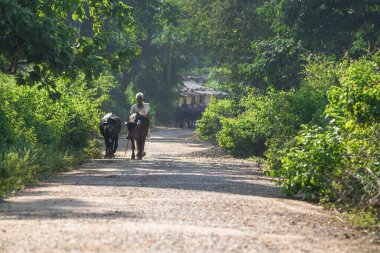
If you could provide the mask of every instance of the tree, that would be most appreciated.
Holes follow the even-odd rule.
[[[288,90],[294,87],[298,88],[300,84],[302,76],[302,64],[304,64],[302,57],[304,51],[302,47],[292,39],[288,39],[276,37],[265,40],[261,40],[252,42],[251,50],[252,59],[239,65],[241,75],[250,86],[266,90],[269,86],[279,90]]]
[[[380,2],[372,0],[363,0],[359,1],[353,0],[339,0],[335,1],[313,0],[277,0],[272,2],[279,5],[280,21],[290,29],[290,34],[297,41],[302,41],[303,46],[315,52],[321,52],[332,53],[341,56],[344,52],[348,52],[355,56],[359,56],[364,53],[373,51],[380,46]]]
[[[183,14],[182,10],[176,1],[168,0],[164,1],[158,0],[126,0],[125,3],[133,7],[132,15],[136,21],[136,42],[140,50],[140,54],[132,60],[127,71],[124,72],[121,78],[121,89],[126,90],[130,93],[139,91],[145,92],[146,100],[152,104],[158,119],[166,121],[170,117],[172,105],[176,97],[175,90],[179,83],[181,69],[187,66],[187,56],[188,50],[183,48],[186,35],[178,25],[178,21]],[[131,94],[128,97],[135,98]]]
[[[54,0],[50,1],[36,0],[1,0],[0,5],[0,67],[3,72],[9,74],[25,74],[29,76],[23,79],[31,82],[42,81],[49,86],[49,76],[62,74],[71,75],[79,71],[86,73],[87,78],[97,77],[103,70],[122,67],[135,52],[133,47],[132,40],[134,26],[130,8],[121,1],[117,0],[100,1],[96,0],[72,0],[64,1]],[[81,32],[81,26],[87,22],[91,24],[87,33]]]
[[[246,0],[242,1],[232,0],[220,0],[204,1],[198,0],[190,1],[183,1],[189,6],[185,9],[188,13],[187,22],[192,28],[192,35],[198,43],[198,46],[203,47],[210,51],[214,61],[232,64],[235,65],[245,60],[249,50],[252,40],[269,38],[272,34],[269,28],[258,15],[256,10],[264,1],[260,0],[250,1]]]

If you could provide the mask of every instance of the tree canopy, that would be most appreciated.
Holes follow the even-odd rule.
[[[305,47],[314,51],[333,53],[341,55],[345,52],[358,56],[364,52],[373,52],[378,45],[380,25],[379,5],[378,1],[368,0],[357,1],[353,0],[323,1],[311,1],[305,0],[301,1],[289,0],[280,0],[275,3],[279,5],[280,17],[281,22],[289,28],[290,34],[297,40],[301,40]]]
[[[100,1],[96,0],[70,0],[66,1],[54,0],[50,1],[34,0],[1,0],[0,5],[0,67],[3,72],[9,74],[22,74],[27,76],[26,81],[40,81],[50,75],[58,75],[62,74],[71,75],[79,71],[83,71],[89,79],[96,77],[103,71],[109,69],[122,69],[136,52],[134,44],[134,22],[132,16],[132,9],[121,1],[117,0]]]

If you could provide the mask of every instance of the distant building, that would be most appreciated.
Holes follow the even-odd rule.
[[[201,103],[206,106],[210,101],[212,97],[216,97],[227,96],[228,94],[224,92],[215,90],[216,89],[206,87],[199,82],[200,80],[194,80],[194,78],[188,78],[188,80],[183,81],[183,85],[178,102],[180,106],[184,100],[182,99],[186,99],[187,104],[190,106],[192,105],[196,107]]]

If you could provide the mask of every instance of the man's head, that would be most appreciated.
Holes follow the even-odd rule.
[[[142,103],[144,96],[142,92],[140,92],[136,94],[136,100],[140,105]]]

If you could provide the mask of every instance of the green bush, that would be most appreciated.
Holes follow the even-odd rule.
[[[271,136],[270,140],[267,144],[268,150],[264,153],[268,159],[269,167],[272,170],[281,169],[281,158],[287,153],[289,148],[295,145],[295,139],[303,124],[310,125],[319,125],[323,126],[326,122],[324,111],[328,102],[327,99],[327,90],[332,86],[338,84],[336,66],[335,62],[322,57],[310,57],[304,60],[308,62],[304,69],[304,79],[302,80],[300,89],[296,90],[291,90],[285,94],[287,107],[281,107],[281,100],[277,111],[279,115],[278,118],[283,118],[289,113],[294,116],[285,121],[282,119],[281,127]],[[288,129],[286,132],[281,129]]]
[[[279,154],[277,158],[282,166],[270,167],[271,175],[279,177],[278,182],[287,194],[293,195],[299,192],[304,193],[305,197],[317,199],[349,206],[364,207],[371,205],[380,206],[380,127],[379,119],[380,97],[380,87],[379,60],[376,55],[373,59],[361,59],[357,61],[345,60],[334,69],[338,81],[327,91],[328,103],[323,114],[325,119],[324,124],[305,126],[295,140],[293,147],[284,148]]]
[[[4,196],[9,194],[16,190],[23,189],[24,186],[32,184],[38,181],[54,175],[59,172],[67,171],[81,163],[84,159],[83,154],[71,152],[71,154],[62,152],[56,149],[57,147],[49,145],[40,145],[39,147],[33,146],[18,148],[12,148],[5,153],[0,155],[0,196]]]
[[[221,121],[222,125],[221,129],[217,134],[217,139],[218,145],[228,150],[232,155],[247,157],[247,156],[258,155],[262,154],[264,150],[265,133],[257,127],[257,116],[251,111],[246,111],[237,117],[231,118],[222,118]]]
[[[221,100],[212,99],[207,107],[198,123],[197,133],[199,134],[201,138],[212,141],[216,141],[217,135],[220,130],[221,130],[222,126],[221,120],[224,118],[237,116],[240,113],[239,108],[235,102],[227,99]]]
[[[271,175],[279,178],[279,183],[282,187],[283,191],[288,195],[294,195],[300,192],[304,193],[306,199],[318,199],[322,196],[332,199],[334,196],[334,187],[342,173],[341,168],[344,151],[344,144],[341,139],[339,129],[335,128],[331,129],[325,129],[318,127],[314,127],[300,132],[296,139],[296,147],[290,148],[281,159],[282,169]]]
[[[6,153],[2,155],[1,159],[0,168],[2,177],[0,183],[0,193],[7,193],[7,191],[15,189],[22,189],[23,186],[32,183],[34,178],[33,175],[34,171],[39,167],[35,163],[36,158],[36,154],[30,149],[25,148],[20,150],[13,149]]]
[[[307,84],[303,84],[299,90],[281,91],[270,90],[266,93],[261,93],[256,90],[250,90],[240,101],[239,107],[244,108],[243,112],[236,117],[226,117],[220,118],[220,128],[216,136],[219,145],[225,148],[235,155],[244,156],[263,156],[265,151],[269,148],[269,154],[272,164],[277,163],[277,152],[280,152],[283,147],[297,135],[301,125],[320,117],[321,109],[326,105],[326,94]]]
[[[16,147],[25,147],[31,145],[36,142],[37,136],[34,127],[28,124],[27,120],[31,118],[34,113],[33,109],[29,111],[27,115],[22,115],[24,109],[21,105],[24,92],[29,88],[27,87],[16,87],[15,78],[0,74],[0,104],[1,102],[0,111],[0,152],[1,158],[0,162],[4,159],[6,152]],[[2,173],[0,173],[0,180],[10,173],[2,167]]]
[[[361,124],[368,125],[374,123],[379,122],[380,118],[380,88],[379,81],[380,79],[379,64],[374,60],[361,59],[351,63],[346,60],[341,64],[339,72],[339,81],[340,85],[334,86],[329,92],[329,107],[327,113],[330,116],[343,122],[347,122],[354,125]]]
[[[37,86],[20,86],[16,84],[14,77],[0,74],[0,131],[0,196],[3,196],[45,177],[50,176],[60,171],[64,171],[78,164],[86,159],[95,157],[100,154],[97,138],[98,134],[98,125],[101,114],[100,108],[109,95],[105,90],[113,85],[98,87],[102,82],[87,83],[83,75],[78,77],[74,82],[68,82],[67,79],[61,78],[54,80],[55,84],[54,94]]]
[[[270,137],[280,133],[285,133],[286,129],[283,128],[281,121],[290,116],[291,117],[295,115],[279,113],[289,105],[285,98],[286,92],[280,92],[272,91],[264,95],[252,90],[240,101],[240,106],[244,108],[244,112],[236,117],[222,118],[221,121],[221,128],[217,135],[218,144],[228,150],[235,155],[244,156],[263,155],[265,148],[264,144],[267,142]]]

